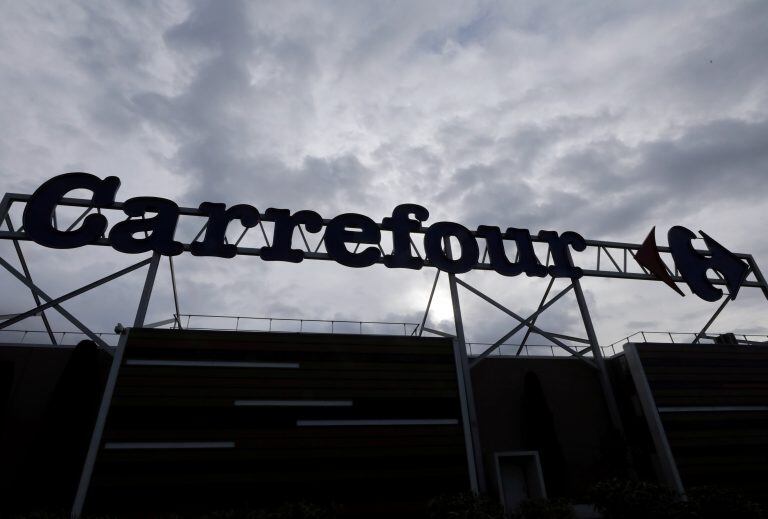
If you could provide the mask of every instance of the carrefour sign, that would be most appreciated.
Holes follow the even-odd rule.
[[[425,226],[429,216],[428,209],[416,204],[400,204],[379,223],[362,214],[346,213],[325,221],[316,211],[269,208],[262,212],[252,205],[240,204],[228,207],[223,203],[202,202],[197,214],[207,218],[204,237],[187,244],[174,240],[180,212],[177,204],[165,198],[146,196],[131,198],[120,204],[115,201],[121,180],[113,176],[102,179],[89,173],[66,173],[46,181],[29,197],[23,215],[23,225],[28,238],[45,247],[71,249],[102,242],[104,236],[116,251],[129,254],[152,252],[172,257],[188,250],[192,255],[231,258],[239,253],[236,245],[226,242],[225,235],[229,224],[235,220],[247,229],[257,226],[261,220],[273,223],[272,239],[256,253],[262,260],[300,263],[305,257],[305,251],[292,245],[294,230],[299,226],[310,233],[321,233],[329,258],[347,267],[363,268],[379,263],[393,269],[420,269],[427,265],[452,274],[465,273],[477,267],[480,256],[480,244],[486,246],[491,269],[502,276],[557,277],[577,279],[583,275],[582,269],[573,263],[571,251],[584,251],[586,240],[579,233],[539,230],[534,241],[547,243],[552,264],[544,265],[535,253],[531,231],[522,228],[481,225],[472,230],[456,222],[441,221]],[[695,234],[685,227],[675,226],[668,233],[670,251],[682,278],[698,296],[710,301],[718,300],[723,294],[707,279],[707,271],[712,268],[722,274],[733,298],[747,273],[748,266],[736,256],[706,234],[701,232],[710,254],[701,254],[692,244]],[[85,190],[91,192],[90,205],[97,209],[121,209],[127,217],[108,229],[108,219],[101,214],[89,214],[76,229],[60,230],[52,223],[55,209],[70,191]],[[652,247],[638,252],[637,261],[664,282],[677,289],[666,277],[665,269],[660,266],[657,253]],[[415,255],[411,246],[415,234],[422,234],[425,258]],[[381,249],[382,232],[391,233],[392,250],[388,254]],[[514,242],[517,252],[515,259],[507,257],[504,244],[507,240]],[[446,250],[445,242],[452,237],[460,246],[453,254]]]

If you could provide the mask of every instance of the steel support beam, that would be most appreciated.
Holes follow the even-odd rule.
[[[438,268],[433,282],[425,312],[421,323],[420,330],[418,335],[421,336],[423,332],[428,316],[435,291],[440,274],[441,271]]]
[[[623,346],[627,363],[648,428],[656,451],[661,478],[665,484],[679,495],[683,496],[685,492],[671,448],[649,385],[635,344],[630,343]]]
[[[150,299],[158,268],[161,255],[155,252],[152,256],[149,267],[136,315],[133,327],[138,328],[142,327],[144,323]]]
[[[25,276],[31,283],[34,283],[18,240],[13,240],[13,245]],[[51,328],[50,323],[45,312],[41,312],[40,315],[47,333],[52,344],[57,346],[57,342]],[[5,220],[9,230],[13,233],[14,229],[10,216],[6,215]],[[39,296],[33,291],[31,290],[34,302],[38,306],[42,305],[41,304]]]
[[[178,326],[181,331],[182,328],[180,314],[176,281],[173,260],[172,256],[168,256],[171,278],[173,292],[175,311],[175,318],[177,321]]]
[[[618,407],[606,366],[589,311],[579,279],[575,278],[572,281],[575,294],[583,322],[589,339],[594,361],[597,366],[601,385],[611,421],[615,429],[623,435],[624,428],[619,414]]]
[[[127,338],[127,330],[120,337],[109,373],[90,440],[89,446],[81,473],[70,517],[74,519],[80,519],[88,490],[90,485],[92,474],[110,406],[119,371],[121,366]]]
[[[727,295],[724,300],[717,309],[701,330],[696,336],[691,344],[698,344],[700,340],[706,333],[708,329],[719,315],[725,307],[731,300]]]
[[[468,365],[467,351],[456,275],[449,272],[448,278],[455,322],[457,348],[459,355],[460,367],[464,374],[463,378],[467,404],[474,455],[477,481],[477,490],[481,493],[486,493],[484,466],[481,445],[479,439],[479,425],[475,409],[471,374]],[[445,238],[444,248],[448,257],[453,258],[450,240]]]

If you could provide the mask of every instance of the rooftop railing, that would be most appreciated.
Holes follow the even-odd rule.
[[[695,342],[698,334],[693,332],[670,332],[648,331],[639,331],[608,345],[601,347],[604,355],[614,355],[623,352],[622,346],[627,343],[660,342],[667,342],[685,344],[690,344]],[[758,334],[734,334],[738,344],[746,346],[762,344],[768,342],[768,335]],[[714,344],[716,340],[723,333],[709,333],[699,337],[698,344]]]
[[[339,319],[324,320],[320,319],[257,317],[228,315],[182,314],[144,326],[151,328],[161,328],[198,330],[253,331],[311,333],[367,334],[413,336],[419,332],[420,323],[376,321],[359,321]],[[604,356],[611,357],[622,353],[624,344],[634,342],[665,342],[685,344],[693,343],[698,335],[693,332],[674,332],[638,331],[619,340],[601,347]],[[524,356],[529,357],[567,357],[572,356],[554,344],[527,344],[503,343],[492,353],[494,357]],[[50,339],[46,330],[2,329],[0,333],[0,344],[48,344]],[[53,333],[59,345],[74,345],[88,337],[80,331],[59,331]],[[768,343],[768,334],[734,334],[738,345],[748,346]],[[481,342],[466,342],[468,356],[480,355],[493,344]],[[112,332],[95,333],[110,346],[117,346],[119,334]],[[710,333],[699,337],[699,344],[714,344],[720,333]],[[593,356],[586,345],[571,345],[579,350],[585,349],[584,358]]]
[[[182,314],[177,318],[171,319],[172,328],[178,328],[180,324],[182,329],[199,330],[258,331],[271,331],[306,333],[345,333],[399,335],[414,335],[418,329],[419,323],[375,321],[359,321],[339,319],[319,319],[256,317],[225,315]]]

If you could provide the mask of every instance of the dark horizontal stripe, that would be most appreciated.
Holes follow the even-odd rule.
[[[323,378],[305,379],[297,377],[280,378],[276,377],[263,378],[255,374],[251,377],[246,379],[226,379],[221,383],[204,383],[198,384],[198,379],[190,378],[176,377],[177,384],[167,384],[163,383],[155,385],[157,377],[142,379],[138,377],[133,377],[125,383],[121,377],[118,381],[118,389],[148,389],[161,391],[197,387],[205,388],[212,391],[221,389],[238,388],[283,387],[287,388],[300,387],[312,388],[335,387],[341,388],[346,387],[354,388],[359,387],[383,388],[390,387],[403,388],[448,388],[457,386],[456,380],[446,378],[436,379],[423,379],[413,378],[404,380],[381,378],[367,380],[358,378],[346,379]]]
[[[729,485],[747,486],[756,483],[764,489],[768,483],[768,479],[765,475],[764,463],[760,471],[761,466],[746,466],[742,468],[736,469],[732,466],[726,465],[688,465],[682,464],[678,466],[682,479],[690,486],[693,482],[691,479],[707,478],[710,482],[704,484],[707,486],[711,485],[713,480],[721,482],[718,486],[724,486],[724,482]],[[763,486],[759,484],[760,481],[764,482]],[[760,495],[764,495],[763,491]]]
[[[717,428],[762,428],[768,426],[768,413],[744,412],[712,413],[713,412],[699,413],[665,413],[662,419],[665,426],[684,427],[699,430]]]
[[[135,470],[158,470],[155,465],[164,463],[169,465],[162,469],[173,473],[194,463],[206,463],[203,473],[214,473],[222,467],[230,468],[237,466],[245,473],[264,472],[267,464],[271,470],[287,470],[292,466],[302,470],[334,459],[332,471],[340,466],[363,467],[368,463],[385,466],[409,466],[421,464],[436,465],[463,463],[463,449],[456,445],[422,445],[409,448],[400,446],[353,447],[341,445],[330,447],[295,449],[290,448],[280,449],[246,448],[237,443],[235,447],[225,446],[227,442],[220,442],[221,446],[204,446],[183,448],[183,445],[195,445],[196,442],[122,442],[113,448],[105,449],[101,452],[100,471],[106,471],[111,465],[120,471],[134,470],[128,467],[140,467]],[[258,460],[258,468],[249,464]],[[279,463],[284,463],[284,469],[279,468]],[[155,447],[162,444],[167,447]]]
[[[130,348],[135,350],[150,351],[158,348],[193,354],[199,351],[216,351],[227,352],[283,350],[292,352],[303,351],[333,351],[341,353],[357,351],[372,352],[414,352],[440,354],[452,351],[453,347],[452,342],[431,343],[412,339],[404,341],[400,340],[368,342],[358,340],[342,342],[333,340],[333,336],[328,335],[324,340],[310,340],[306,337],[296,336],[293,341],[279,342],[274,341],[272,337],[267,337],[260,341],[253,341],[249,342],[236,339],[226,340],[214,339],[210,341],[198,340],[178,340],[180,339],[138,341],[130,338],[128,344]]]
[[[375,372],[380,373],[384,377],[391,375],[396,376],[401,373],[405,376],[413,374],[438,374],[444,376],[456,377],[455,365],[445,363],[441,364],[423,364],[402,362],[396,363],[354,362],[335,362],[325,358],[325,362],[311,362],[303,361],[299,372],[293,369],[279,370],[262,370],[257,373],[250,369],[244,369],[230,368],[226,369],[206,368],[185,368],[183,376],[203,379],[208,378],[237,378],[252,379],[256,375],[265,378],[281,374],[287,377],[293,377],[300,374],[310,377],[314,375],[321,376],[325,373],[336,373],[340,376],[344,376]],[[120,376],[133,377],[171,378],[178,377],[182,374],[177,368],[163,367],[122,366],[120,370]]]
[[[649,342],[644,343],[637,343],[636,347],[639,353],[679,354],[681,353],[690,354],[694,354],[698,353],[703,354],[746,354],[763,353],[768,354],[768,343],[764,344],[757,344],[749,346],[738,345],[700,344],[677,343]]]
[[[194,359],[196,360],[172,358],[167,359],[151,358],[134,358],[125,360],[125,366],[160,367],[183,368],[195,367],[196,368],[232,368],[255,369],[259,370],[264,369],[296,369],[300,368],[299,363],[293,362],[282,362],[278,363],[274,362],[248,361],[235,361],[200,359]]]
[[[712,471],[713,476],[724,471],[732,470],[736,464],[740,468],[739,472],[762,467],[763,471],[768,459],[764,456],[757,458],[749,458],[745,456],[733,456],[717,458],[693,456],[682,454],[680,457],[680,466],[688,470]],[[720,476],[716,477],[720,480]]]
[[[125,406],[120,404],[112,406],[107,423],[107,431],[114,429],[127,429],[147,427],[178,429],[209,429],[212,422],[221,428],[260,429],[282,423],[288,427],[294,427],[296,419],[391,418],[420,418],[460,417],[461,413],[457,400],[452,398],[434,398],[414,399],[352,399],[355,403],[353,407],[331,408],[307,408],[249,407],[233,406],[233,399],[221,400],[219,406],[206,406],[207,402],[199,398],[186,399],[180,406],[175,401],[171,406],[156,402],[146,405]],[[304,394],[305,398],[317,396]]]
[[[693,390],[697,389],[709,392],[742,392],[746,391],[759,392],[768,392],[768,380],[754,380],[732,378],[728,379],[712,380],[699,379],[677,380],[671,379],[649,381],[650,386],[654,391],[667,390],[665,391],[686,390]]]
[[[641,361],[648,371],[662,370],[667,371],[693,372],[697,369],[716,368],[732,369],[745,368],[756,371],[765,371],[768,367],[768,358],[750,359],[741,359],[732,357],[714,358],[685,357],[676,359],[650,358],[641,358]]]
[[[354,401],[348,400],[291,400],[279,399],[277,400],[235,400],[233,403],[234,406],[245,407],[288,407],[292,408],[301,407],[351,407]]]
[[[699,439],[688,438],[673,437],[668,440],[674,451],[679,451],[679,454],[688,453],[699,452],[714,449],[722,449],[728,451],[735,449],[746,449],[750,450],[759,449],[768,450],[768,439],[762,438],[746,438],[742,437],[730,438],[697,438]]]
[[[279,348],[259,350],[244,350],[243,352],[209,349],[198,351],[172,351],[159,346],[157,348],[142,350],[126,349],[124,360],[141,359],[174,360],[209,360],[232,361],[261,362],[297,362],[303,364],[307,362],[324,362],[329,363],[362,362],[401,364],[405,363],[422,364],[454,364],[453,353],[420,352],[416,350],[368,352],[361,349],[340,353],[329,350],[307,351],[298,352]]]
[[[302,398],[335,399],[389,398],[393,399],[422,398],[458,398],[458,390],[429,388],[395,389],[346,388],[339,389],[330,388],[310,390],[303,388],[290,389],[286,388],[266,388],[257,394],[243,395],[250,398],[275,399],[281,398],[298,399]],[[169,407],[177,406],[206,407],[215,407],[230,406],[232,398],[204,398],[203,396],[186,398],[179,397],[139,396],[124,396],[116,395],[113,401],[113,406],[146,406]]]
[[[695,430],[680,430],[673,427],[668,427],[667,435],[670,441],[692,441],[701,440],[705,441],[723,439],[732,439],[736,441],[754,439],[758,439],[762,441],[768,442],[768,435],[764,429],[717,429]]]
[[[681,399],[694,399],[700,401],[702,406],[706,406],[708,401],[712,399],[722,400],[727,399],[731,399],[735,401],[746,399],[761,399],[765,402],[768,401],[768,392],[764,391],[729,390],[707,389],[703,388],[699,389],[685,388],[687,389],[668,389],[666,390],[652,389],[652,393],[656,400],[680,398]]]
[[[351,437],[312,438],[310,434],[303,438],[282,439],[278,438],[268,438],[252,435],[225,434],[227,431],[204,434],[190,434],[183,431],[170,431],[166,433],[151,433],[143,431],[130,435],[112,435],[104,440],[108,442],[195,441],[235,441],[237,449],[290,450],[301,451],[346,448],[366,448],[371,449],[388,448],[408,450],[426,447],[454,448],[458,452],[464,452],[464,437],[460,430],[451,430],[446,428],[429,437],[409,436],[386,436],[386,431],[375,428],[369,436]]]
[[[642,363],[651,366],[664,366],[682,368],[687,367],[689,361],[691,366],[710,366],[717,362],[723,362],[728,366],[748,365],[757,366],[764,366],[768,359],[768,354],[716,354],[682,354],[673,356],[647,355],[641,353],[640,356]]]
[[[685,445],[687,441],[692,445],[696,444],[717,443],[733,443],[738,444],[743,443],[760,442],[768,444],[768,435],[758,430],[746,430],[742,431],[736,430],[687,431],[673,430],[668,433],[668,441],[678,444]]]
[[[359,420],[412,419],[441,419],[460,416],[456,409],[443,410],[434,408],[427,409],[415,407],[390,410],[386,413],[380,412],[367,412],[351,408],[257,408],[234,407],[218,413],[207,413],[199,408],[189,408],[190,413],[178,408],[172,408],[170,413],[161,408],[155,408],[159,412],[152,413],[146,412],[146,408],[138,408],[137,412],[117,414],[110,419],[104,436],[111,437],[113,432],[150,429],[188,432],[210,429],[210,423],[216,423],[221,429],[242,430],[243,434],[251,434],[255,430],[279,429],[289,431],[295,428],[298,420]]]
[[[709,371],[706,373],[645,373],[650,384],[655,385],[661,383],[677,383],[684,384],[688,382],[696,383],[700,383],[704,382],[708,384],[722,383],[726,384],[731,383],[755,383],[759,384],[767,382],[761,374],[742,370],[743,369],[734,369],[725,371]]]
[[[210,449],[231,449],[236,447],[234,441],[166,441],[162,442],[154,441],[147,441],[139,442],[135,441],[121,442],[114,442],[106,441],[102,448],[105,450],[125,450],[129,451],[144,450],[187,450]]]
[[[148,451],[125,452],[121,451],[104,451],[105,460],[99,463],[94,473],[94,481],[129,480],[135,477],[140,485],[149,484],[156,478],[160,481],[181,479],[191,481],[209,480],[212,485],[217,479],[236,480],[285,481],[311,481],[316,478],[327,479],[341,479],[349,476],[375,478],[398,474],[405,476],[412,475],[413,471],[424,474],[429,473],[436,475],[466,474],[466,462],[457,456],[448,456],[441,452],[431,456],[377,456],[361,455],[335,458],[331,456],[275,457],[251,456],[248,451],[240,452],[240,456],[234,459],[210,459],[205,451],[156,451],[157,456],[151,459],[146,458]],[[221,455],[231,454],[236,451],[221,449]],[[189,454],[184,458],[180,458],[179,454]]]
[[[458,394],[457,384],[451,380],[423,381],[416,380],[402,381],[378,380],[374,381],[356,380],[315,380],[310,382],[293,379],[255,379],[247,386],[232,385],[206,386],[198,386],[192,381],[173,386],[131,385],[118,384],[115,390],[115,397],[155,397],[162,398],[166,397],[191,398],[201,397],[210,398],[230,398],[234,399],[251,398],[261,398],[261,394],[295,390],[299,390],[308,393],[330,390],[339,391],[386,391],[390,390],[418,392],[424,390],[439,390]]]
[[[658,410],[661,413],[680,413],[687,412],[710,413],[735,412],[768,412],[768,405],[736,406],[705,406],[681,406],[659,407]]]
[[[179,343],[208,346],[212,343],[239,344],[264,344],[327,343],[339,345],[351,344],[356,345],[384,344],[396,346],[401,345],[421,344],[426,346],[447,347],[453,342],[449,339],[430,337],[421,337],[389,335],[357,334],[333,333],[297,333],[246,331],[183,330],[151,329],[131,329],[129,337],[130,342],[138,344],[155,341],[172,344]]]
[[[129,478],[108,477],[92,483],[89,493],[89,500],[100,501],[104,499],[114,504],[137,500],[142,501],[144,496],[155,496],[167,503],[169,499],[180,497],[186,505],[208,499],[212,496],[233,498],[242,497],[253,499],[260,505],[274,496],[295,495],[294,502],[313,494],[336,502],[355,501],[364,496],[375,501],[391,496],[397,499],[412,495],[422,496],[423,501],[453,490],[466,490],[468,483],[466,472],[458,468],[451,468],[415,469],[407,476],[398,470],[330,472],[326,478],[320,471],[310,479],[297,475],[279,474],[272,478],[267,474],[245,477],[238,474],[226,475],[212,475],[210,479],[181,476],[172,478],[164,477],[143,478],[139,475]]]
[[[255,380],[296,379],[308,381],[317,380],[395,380],[399,381],[416,380],[456,380],[456,373],[454,369],[438,370],[407,371],[402,369],[372,370],[326,369],[309,369],[304,364],[299,371],[286,369],[277,371],[265,370],[257,373],[243,371],[225,376],[219,377],[202,370],[196,370],[192,373],[182,372],[175,370],[165,370],[161,375],[154,370],[144,370],[140,372],[133,368],[121,370],[120,377],[120,385],[179,385],[193,379],[196,385],[240,385],[245,386],[253,384]]]
[[[462,436],[459,429],[454,427],[439,428],[431,427],[388,428],[381,430],[343,428],[333,429],[317,429],[313,430],[295,427],[295,423],[289,428],[264,428],[250,422],[212,419],[200,420],[196,428],[183,423],[177,423],[170,420],[162,424],[150,419],[143,423],[132,421],[130,415],[123,415],[119,423],[120,427],[108,427],[104,437],[111,439],[123,439],[133,437],[150,438],[152,434],[189,438],[216,432],[232,436],[237,432],[239,438],[251,438],[269,443],[275,441],[284,441],[302,444],[314,441],[365,441],[369,439],[385,441],[389,440],[396,441],[402,439],[416,443],[439,441],[443,438]]]
[[[442,426],[459,425],[458,419],[447,419],[443,418],[435,419],[418,418],[412,419],[363,418],[329,419],[305,419],[296,420],[297,427],[378,427],[401,426]]]
[[[739,397],[731,396],[719,397],[712,395],[705,399],[702,399],[694,396],[684,397],[675,396],[671,397],[660,396],[655,398],[656,403],[658,407],[679,406],[700,406],[704,405],[713,406],[739,406],[760,405],[764,403],[765,399],[759,396],[754,396],[744,395]]]

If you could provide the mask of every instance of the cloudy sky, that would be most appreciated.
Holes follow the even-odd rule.
[[[187,207],[210,201],[319,211],[327,219],[343,212],[360,212],[380,220],[398,203],[416,202],[430,209],[430,221],[453,220],[471,227],[481,224],[578,232],[588,238],[640,243],[654,224],[661,244],[666,244],[666,230],[677,224],[705,231],[732,250],[751,253],[768,270],[768,244],[764,238],[764,216],[768,214],[768,3],[761,1],[708,1],[458,2],[444,0],[416,2],[147,2],[7,2],[0,23],[0,191],[30,193],[44,180],[70,170],[122,178],[119,200],[138,195],[166,196]],[[435,271],[390,271],[381,266],[353,270],[327,262],[306,261],[300,265],[265,263],[257,258],[205,259],[185,255],[175,260],[182,313],[419,322]],[[661,283],[589,279],[583,281],[601,342],[608,343],[639,330],[697,331],[719,304],[677,295]],[[141,259],[98,248],[58,252],[24,243],[33,277],[53,297]],[[117,321],[131,324],[144,278],[142,270],[64,305],[95,330],[109,331]],[[480,272],[465,277],[523,315],[533,310],[547,282]],[[768,304],[756,289],[745,289],[723,314],[715,329],[768,334]],[[489,343],[515,324],[468,293],[462,299],[469,340]],[[6,273],[0,276],[0,313],[18,313],[34,306],[28,291]],[[555,331],[583,335],[575,303],[565,298],[540,322]],[[163,261],[147,321],[165,319],[173,313],[168,264]],[[431,326],[453,331],[447,287],[439,284]],[[40,329],[39,319],[29,319],[14,328]],[[0,253],[15,260],[11,245],[3,241]],[[73,329],[53,314],[54,329]]]

